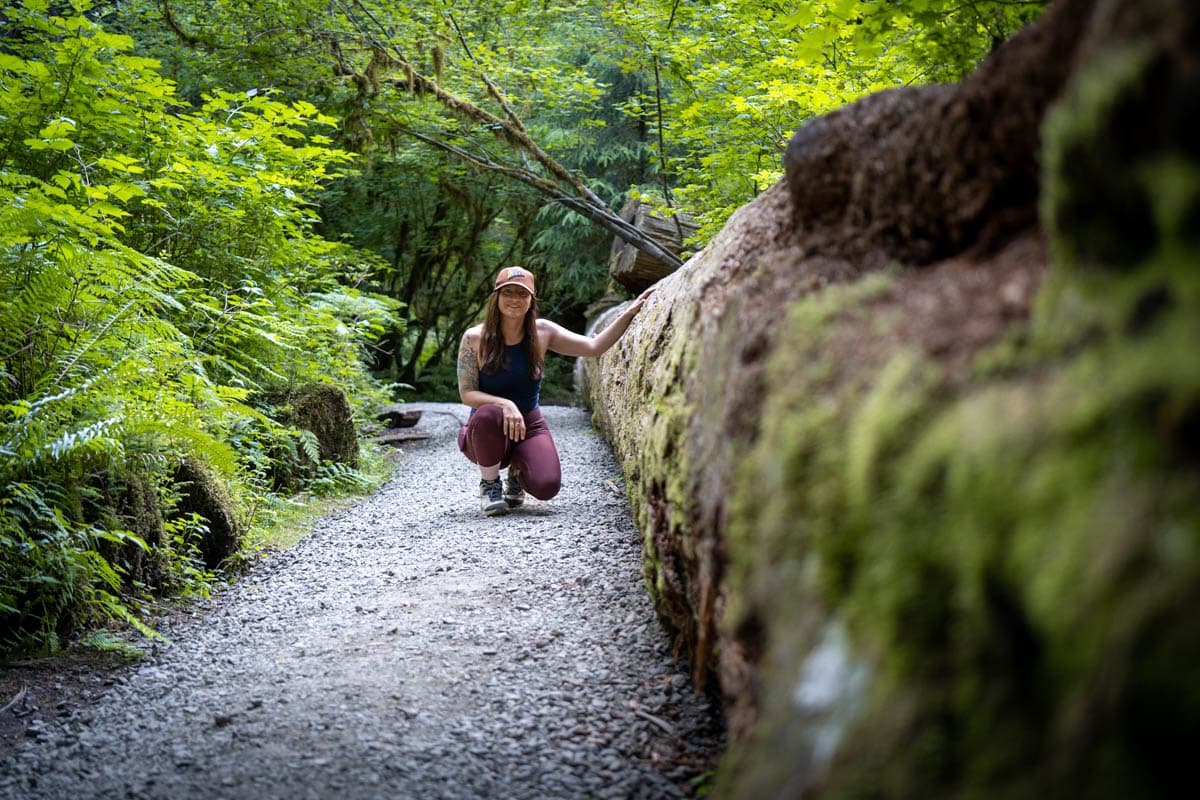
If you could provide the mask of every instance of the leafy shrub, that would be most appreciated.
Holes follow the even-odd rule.
[[[294,435],[252,401],[263,388],[332,379],[351,393],[378,393],[360,363],[361,337],[390,322],[396,304],[344,288],[342,281],[369,268],[372,257],[312,234],[314,215],[308,198],[350,158],[316,131],[332,123],[308,103],[280,104],[263,92],[214,93],[186,111],[154,61],[131,55],[133,40],[106,31],[82,13],[86,2],[60,17],[50,13],[46,0],[25,0],[7,13],[0,64],[0,292],[9,300],[0,324],[0,650],[56,646],[76,627],[107,619],[123,620],[149,632],[135,617],[136,602],[149,589],[119,564],[122,553],[151,547],[104,508],[104,487],[114,473],[138,472],[164,512],[179,499],[168,477],[187,458],[211,466],[244,514],[264,488],[259,476],[269,470],[270,443]],[[197,526],[187,519],[170,523],[157,557],[169,572],[162,582],[180,591],[204,590],[210,576],[196,561]]]

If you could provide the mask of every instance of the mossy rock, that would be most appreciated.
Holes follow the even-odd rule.
[[[204,521],[206,529],[197,545],[206,567],[216,569],[240,548],[242,533],[228,489],[218,475],[204,462],[194,457],[187,457],[174,470],[173,481],[180,498],[173,513],[180,518],[196,514]]]
[[[163,519],[157,488],[157,477],[141,470],[107,471],[95,479],[82,503],[84,519],[110,531],[127,532],[137,536],[146,546],[145,550],[134,542],[120,544],[107,540],[99,542],[98,551],[110,564],[119,569],[127,589],[137,583],[158,591],[164,588],[169,578],[169,559]]]
[[[337,463],[357,468],[359,456],[358,437],[349,401],[345,393],[339,388],[329,384],[312,383],[300,387],[293,395],[291,402],[291,421],[295,426],[311,432],[317,438],[320,461]]]

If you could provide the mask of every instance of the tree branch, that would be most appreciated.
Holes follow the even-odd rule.
[[[527,133],[521,119],[509,105],[499,89],[481,68],[452,13],[447,12],[447,16],[455,30],[462,47],[477,69],[477,74],[484,83],[490,95],[498,102],[509,121],[523,133]]]
[[[377,52],[387,51],[390,59],[405,72],[411,88],[422,94],[430,95],[451,112],[470,121],[482,124],[511,146],[529,155],[555,179],[570,187],[571,193],[554,182],[538,176],[527,170],[500,164],[408,128],[401,128],[405,133],[484,168],[509,176],[523,182],[621,237],[635,247],[671,266],[679,266],[682,262],[678,257],[622,219],[576,175],[546,153],[530,138],[518,116],[504,100],[498,89],[486,76],[481,75],[491,95],[499,102],[508,120],[501,118],[465,99],[447,92],[433,80],[421,74],[398,48],[380,41],[368,32],[359,30]],[[390,37],[386,27],[360,0],[348,0],[386,38]]]
[[[168,0],[160,0],[160,6],[164,21],[171,30],[182,42],[191,47],[199,47],[202,43],[200,39],[183,28],[175,19],[169,5]]]
[[[529,186],[550,199],[590,220],[636,247],[676,266],[682,263],[678,257],[668,251],[638,228],[604,206],[598,207],[581,198],[564,192],[561,186],[524,168],[498,162],[483,154],[475,153],[414,129],[400,126],[396,130],[486,170],[501,174]]]
[[[586,185],[583,179],[548,154],[529,135],[520,117],[508,102],[500,88],[482,71],[454,17],[446,13],[488,94],[500,107],[503,117],[442,88],[436,80],[420,72],[393,39],[392,32],[362,0],[330,0],[330,13],[339,8],[353,29],[349,34],[327,31],[313,34],[328,50],[336,74],[348,75],[355,81],[362,101],[368,101],[382,85],[398,87],[420,96],[428,96],[453,115],[484,128],[514,150],[526,164],[525,168],[502,163],[402,125],[401,132],[476,166],[524,183],[550,199],[574,211],[618,236],[636,248],[673,267],[682,263],[679,257],[623,219]],[[168,0],[159,0],[164,20],[179,39],[187,45],[211,49],[211,44],[181,27],[174,18]],[[363,72],[356,71],[342,51],[342,44],[351,39],[359,46],[371,51],[370,61]],[[403,82],[399,78],[379,80],[377,73],[382,70],[403,71]],[[347,122],[365,115],[360,107],[347,118]],[[364,128],[366,139],[370,139],[370,128]]]

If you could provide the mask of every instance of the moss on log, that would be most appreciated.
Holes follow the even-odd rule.
[[[294,424],[313,433],[317,440],[321,462],[332,462],[354,467],[358,466],[359,449],[357,433],[348,399],[344,391],[330,384],[311,383],[298,388],[292,400],[292,413]]]
[[[207,464],[195,457],[184,458],[174,471],[173,482],[179,494],[179,501],[174,510],[174,516],[184,518],[195,515],[205,524],[197,547],[208,569],[215,569],[238,550],[241,542],[242,528],[237,518],[232,500],[223,481]]]
[[[595,418],[621,456],[645,545],[646,575],[660,614],[725,697],[733,743],[719,775],[717,795],[729,797],[1160,796],[1186,778],[1185,744],[1200,724],[1200,631],[1191,622],[1200,596],[1200,361],[1187,355],[1200,334],[1200,189],[1198,23],[1184,0],[1066,2],[997,53],[961,86],[933,90],[934,103],[870,97],[799,136],[787,180],[738,212],[711,245],[663,283],[627,335],[593,368],[588,387]],[[895,134],[884,151],[851,120],[904,132],[995,122],[1011,132],[965,147],[929,147],[930,137]],[[809,157],[843,164],[827,183],[801,181]],[[881,196],[857,194],[856,166],[872,170]],[[907,186],[932,204],[890,204],[888,194]],[[946,184],[922,185],[943,164]]]
[[[141,584],[159,592],[166,587],[170,574],[171,543],[166,536],[163,516],[159,501],[156,475],[140,465],[128,465],[123,469],[110,468],[93,475],[89,496],[83,503],[84,519],[110,532],[128,532],[139,538],[146,548],[134,542],[119,543],[110,539],[99,539],[96,551],[120,572],[125,589],[134,589]]]

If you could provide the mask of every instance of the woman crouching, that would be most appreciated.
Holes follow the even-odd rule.
[[[485,321],[463,333],[457,366],[460,400],[472,408],[468,423],[459,430],[458,447],[481,470],[480,493],[483,513],[491,517],[523,504],[526,492],[539,500],[548,500],[558,493],[561,483],[561,468],[555,444],[538,405],[545,354],[550,351],[569,357],[600,357],[623,335],[653,289],[647,289],[615,320],[595,337],[582,336],[538,316],[534,276],[521,266],[501,269],[487,301]],[[501,483],[500,472],[508,467],[505,483]]]

